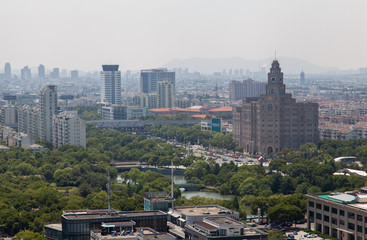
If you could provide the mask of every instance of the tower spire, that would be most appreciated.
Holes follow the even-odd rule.
[[[276,49],[275,52],[275,60],[277,60],[276,55]]]

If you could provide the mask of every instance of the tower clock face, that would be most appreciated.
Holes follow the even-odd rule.
[[[274,75],[272,78],[271,76],[271,81],[274,82],[276,81],[276,77]]]

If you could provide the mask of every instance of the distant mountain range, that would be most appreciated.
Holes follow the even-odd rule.
[[[249,60],[237,57],[232,58],[219,58],[215,59],[199,58],[174,59],[164,65],[164,67],[172,69],[173,68],[187,68],[191,71],[197,71],[201,73],[210,74],[214,72],[222,72],[224,69],[228,72],[229,69],[250,69],[250,71],[259,71],[260,67],[265,67],[267,73],[269,69],[273,59]],[[282,69],[285,74],[295,74],[299,73],[303,70],[306,74],[309,73],[325,73],[330,71],[334,71],[339,70],[336,68],[324,67],[316,65],[300,59],[285,57],[279,57],[278,60]]]

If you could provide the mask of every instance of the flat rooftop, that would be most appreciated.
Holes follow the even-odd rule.
[[[143,239],[172,239],[172,240],[176,239],[175,237],[169,234],[165,233],[159,233],[155,235],[153,234],[145,235],[144,234]],[[141,234],[140,236],[142,236]]]
[[[327,194],[315,195],[318,197],[323,199],[328,200],[339,203],[347,204],[351,203],[355,203],[356,201],[356,197],[352,195],[343,193],[340,193],[336,192],[338,193]]]
[[[209,220],[208,221],[216,223],[220,225],[226,226],[231,225],[231,226],[235,225],[240,226],[244,226],[244,224],[240,222],[234,220],[226,217],[209,217],[205,219]]]
[[[138,233],[136,232],[131,233],[133,234],[121,235],[120,237],[120,233],[118,233],[114,236],[111,235],[113,234],[102,235],[100,231],[92,231],[92,233],[91,235],[95,237],[98,237],[98,239],[105,240],[135,240]]]
[[[107,209],[85,209],[81,210],[68,210],[63,212],[63,218],[70,220],[89,219],[96,219],[113,218],[125,217],[132,218],[130,217],[149,216],[166,216],[167,214],[161,211],[137,211],[121,212],[113,210],[109,214]]]
[[[223,207],[211,205],[212,206],[200,206],[180,207],[175,207],[175,210],[187,216],[200,216],[200,215],[209,217],[211,215],[230,214],[234,212],[224,207]]]
[[[43,226],[45,227],[59,231],[62,231],[62,225],[61,223],[58,223],[54,224],[48,224]]]

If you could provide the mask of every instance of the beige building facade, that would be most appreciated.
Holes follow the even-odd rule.
[[[367,239],[367,189],[362,189],[360,193],[353,192],[345,193],[317,194],[319,195],[307,195],[307,228],[333,237],[342,240],[362,240]]]
[[[296,148],[304,144],[309,142],[317,144],[319,139],[318,128],[318,103],[297,103],[290,93],[286,93],[286,87],[283,81],[283,74],[277,60],[274,60],[268,75],[268,82],[266,86],[266,93],[254,98],[243,98],[241,107],[233,107],[233,140],[245,149],[243,150],[247,152],[268,155],[279,152],[285,147],[290,148]]]

